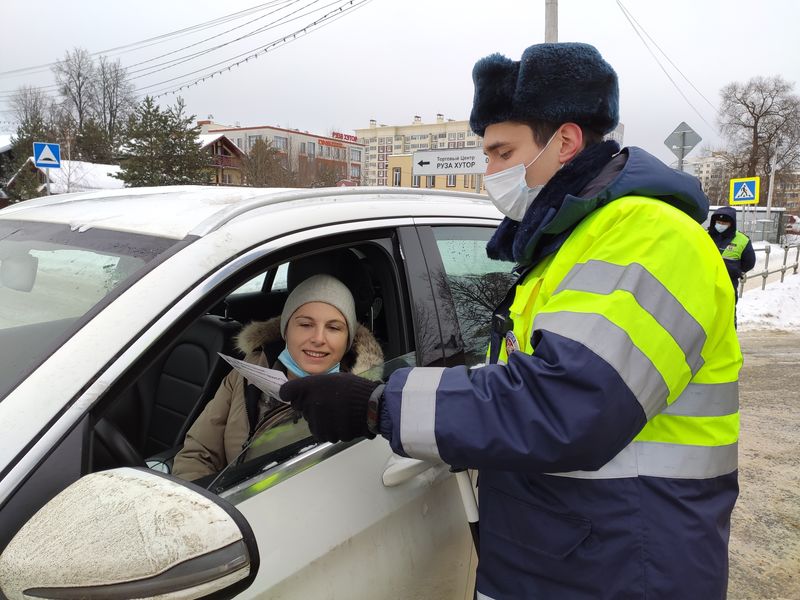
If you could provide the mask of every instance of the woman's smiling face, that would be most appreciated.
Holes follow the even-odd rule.
[[[287,325],[285,335],[287,349],[300,368],[312,375],[324,373],[340,362],[348,347],[348,324],[340,311],[331,305],[323,302],[310,302],[300,306],[291,316]]]

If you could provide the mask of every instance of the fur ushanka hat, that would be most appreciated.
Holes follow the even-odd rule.
[[[472,69],[475,89],[470,125],[474,132],[483,137],[486,126],[506,121],[545,121],[558,124],[572,122],[603,135],[616,127],[619,117],[619,97],[617,76],[614,70],[601,56],[595,47],[580,43],[548,43],[533,45],[525,50],[520,61],[515,61],[496,53],[479,60]]]

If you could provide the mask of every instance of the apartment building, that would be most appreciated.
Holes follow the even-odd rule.
[[[446,119],[443,114],[437,114],[434,123],[424,123],[419,115],[414,116],[412,123],[405,125],[392,125],[378,124],[376,120],[371,120],[368,128],[355,130],[358,141],[363,144],[365,151],[364,165],[365,171],[365,184],[370,185],[392,185],[393,176],[389,166],[389,157],[397,155],[410,154],[417,150],[473,147],[482,146],[482,139],[471,131],[468,120],[460,120]]]
[[[249,152],[259,139],[267,142],[285,157],[285,167],[297,175],[297,186],[304,187],[312,186],[325,172],[335,175],[336,183],[361,185],[363,178],[364,147],[354,135],[337,132],[333,132],[328,137],[309,132],[266,125],[256,126],[231,126],[219,124],[209,120],[200,120],[201,134],[223,133],[244,152]],[[326,174],[325,179],[331,178]]]

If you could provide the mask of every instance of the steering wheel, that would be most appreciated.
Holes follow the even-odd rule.
[[[111,421],[104,417],[97,422],[94,428],[95,443],[100,443],[111,457],[116,466],[125,467],[146,467],[145,460],[116,426]]]

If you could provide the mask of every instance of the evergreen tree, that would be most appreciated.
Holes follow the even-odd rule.
[[[91,117],[84,122],[82,130],[78,132],[76,137],[77,153],[81,160],[96,163],[111,164],[114,158],[111,141],[106,132],[99,122]]]
[[[292,172],[284,165],[285,159],[278,150],[269,143],[259,138],[252,147],[249,154],[244,157],[242,163],[242,172],[247,185],[255,187],[291,187],[295,185],[295,179]]]
[[[151,97],[146,97],[136,108],[129,119],[126,130],[126,139],[122,150],[121,171],[116,177],[123,180],[130,187],[206,183],[208,178],[207,168],[209,157],[200,147],[198,137],[200,128],[192,125],[195,117],[185,115],[183,100],[179,98],[175,106],[162,110]]]

